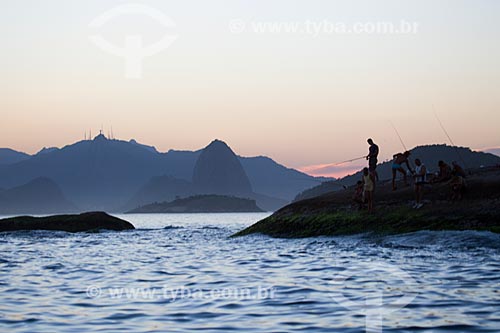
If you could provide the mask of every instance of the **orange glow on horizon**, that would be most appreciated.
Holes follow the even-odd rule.
[[[312,176],[319,177],[342,178],[349,175],[353,174],[361,170],[365,165],[352,164],[348,163],[344,163],[336,165],[330,164],[325,164],[311,165],[298,168],[298,170]]]

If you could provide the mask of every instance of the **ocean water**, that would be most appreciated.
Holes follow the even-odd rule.
[[[263,218],[267,214],[207,214],[177,215],[121,215],[134,224],[138,230],[119,232],[104,231],[99,233],[29,232],[0,233],[0,332],[9,332],[271,332],[500,332],[500,235],[485,232],[421,232],[396,236],[376,237],[368,235],[298,239],[274,239],[260,235],[229,239],[231,234]]]

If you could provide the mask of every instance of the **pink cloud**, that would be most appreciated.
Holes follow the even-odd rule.
[[[476,149],[479,151],[481,151],[494,154],[495,155],[500,156],[500,146],[496,147],[492,147]]]
[[[303,172],[312,176],[319,176],[328,177],[341,178],[350,174],[352,174],[360,170],[367,165],[363,164],[355,163],[357,164],[349,163],[345,163],[337,165],[331,164],[322,164],[305,166],[298,169]]]

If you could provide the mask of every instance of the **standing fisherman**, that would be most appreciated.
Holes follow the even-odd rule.
[[[368,205],[368,212],[371,213],[373,212],[374,200],[375,181],[375,177],[373,173],[369,172],[369,169],[365,167],[363,170],[362,182],[363,186],[363,194],[364,200]]]
[[[415,159],[415,164],[416,166],[414,174],[415,184],[415,193],[416,199],[415,204],[412,208],[419,209],[423,206],[422,199],[423,194],[424,186],[426,183],[426,179],[427,171],[425,166],[421,161],[420,159]]]
[[[366,157],[366,158],[369,162],[369,168],[368,168],[371,174],[373,174],[374,178],[378,181],[378,174],[376,170],[378,161],[379,147],[375,144],[371,138],[370,137],[367,141],[370,146],[369,149],[369,153]]]

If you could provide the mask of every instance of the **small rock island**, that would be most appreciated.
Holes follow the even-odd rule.
[[[279,210],[269,217],[237,233],[232,236],[242,236],[257,233],[283,238],[295,238],[321,236],[335,236],[368,233],[399,234],[425,230],[473,230],[500,233],[500,169],[496,167],[489,170],[478,170],[466,179],[467,184],[463,198],[459,201],[450,201],[450,183],[427,184],[424,195],[425,205],[420,209],[412,209],[413,195],[413,187],[409,186],[392,191],[389,183],[378,183],[375,192],[375,211],[371,214],[352,205],[353,187],[316,197],[295,202]]]
[[[132,224],[126,221],[102,212],[88,212],[76,215],[56,215],[43,217],[23,216],[1,219],[0,222],[0,232],[27,230],[49,230],[56,231],[81,232],[99,230],[110,230],[119,231],[132,229],[136,229]]]
[[[242,212],[263,212],[263,210],[258,207],[255,200],[223,195],[197,195],[186,198],[180,198],[170,202],[154,203],[142,206],[127,212],[128,213],[219,213]]]

